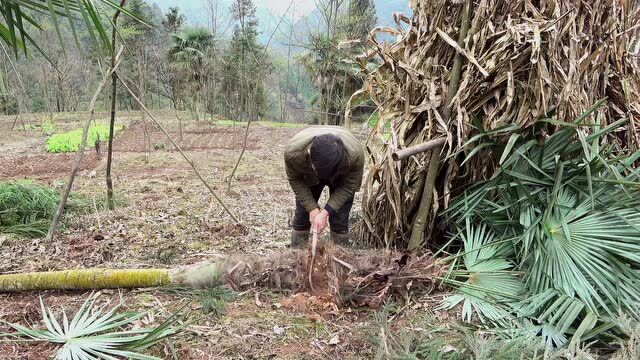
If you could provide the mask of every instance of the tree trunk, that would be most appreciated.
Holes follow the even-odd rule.
[[[253,115],[253,111],[254,107],[252,105],[250,112],[249,118],[247,120],[244,136],[243,146],[241,152],[235,165],[228,179],[228,192],[231,192],[232,182],[236,172],[246,150],[248,140],[250,125],[252,121]],[[254,91],[254,97],[257,90],[257,86]]]
[[[81,290],[113,288],[138,288],[170,285],[194,289],[209,289],[224,285],[238,291],[245,291],[252,288],[266,288],[285,289],[297,292],[305,292],[328,299],[339,305],[346,297],[349,305],[379,307],[385,299],[397,295],[405,295],[408,288],[414,293],[428,293],[436,287],[436,283],[446,272],[446,268],[429,256],[414,257],[403,254],[377,251],[349,250],[331,245],[321,247],[313,265],[307,251],[293,250],[278,252],[267,255],[249,255],[219,256],[207,262],[173,269],[90,269],[35,273],[0,275],[0,293],[38,290]],[[308,280],[310,274],[313,281],[313,288]],[[375,276],[378,274],[387,274],[390,276]]]
[[[106,176],[107,196],[107,201],[109,210],[114,210],[113,188],[112,175],[111,175],[113,155],[113,143],[115,123],[117,87],[117,74],[113,70],[112,75],[111,108],[107,158]],[[118,9],[113,16],[112,27],[113,25],[112,34],[112,41],[113,51],[111,59],[111,68],[115,68],[116,56],[115,52],[117,28],[117,20],[120,14],[120,10]],[[120,8],[124,7],[126,0],[120,0]]]
[[[169,285],[169,271],[161,269],[129,269],[119,270],[97,269],[87,269],[85,270],[71,270],[51,272],[15,274],[0,275],[0,293],[7,292],[12,292],[52,290],[78,290],[124,288],[142,288]]]
[[[145,71],[145,52],[143,47],[138,54],[138,75],[140,96],[139,97],[142,102],[145,103],[146,90]],[[151,147],[150,140],[146,119],[146,115],[141,106],[140,111],[141,120],[143,124],[144,135],[145,149],[145,154],[144,163],[148,164],[150,155],[150,151]]]
[[[433,192],[437,175],[439,169],[440,155],[441,147],[432,150],[427,173],[427,177],[424,186],[421,201],[415,218],[408,249],[413,251],[418,248],[423,244],[424,234],[433,203]]]

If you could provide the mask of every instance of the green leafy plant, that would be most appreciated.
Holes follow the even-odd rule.
[[[52,153],[73,152],[78,150],[82,137],[83,129],[77,129],[65,133],[55,134],[49,137],[46,142],[47,146],[47,151]],[[92,145],[97,141],[106,141],[109,137],[109,126],[105,124],[92,125],[89,130],[87,143]],[[115,131],[115,136],[124,128],[121,126],[116,126]]]
[[[600,144],[604,136],[625,123],[623,119],[602,129],[595,126],[590,134],[582,130],[584,120],[594,107],[572,123],[554,121],[561,128],[542,143],[526,140],[517,135],[512,135],[500,158],[500,167],[491,179],[477,184],[455,199],[447,214],[455,234],[453,243],[462,243],[459,253],[450,257],[454,269],[445,281],[459,289],[459,293],[444,301],[443,306],[450,307],[462,303],[464,320],[471,321],[472,314],[476,314],[481,322],[497,324],[526,318],[536,324],[549,345],[563,346],[570,338],[573,344],[595,338],[606,339],[621,334],[616,318],[622,313],[637,319],[640,314],[636,305],[640,302],[640,242],[640,186],[637,172],[632,165],[640,156],[640,152],[627,156],[616,156],[615,146]]]
[[[140,353],[143,351],[180,331],[185,326],[177,325],[181,312],[179,310],[157,327],[147,328],[139,328],[132,325],[147,314],[138,312],[119,312],[121,306],[116,306],[106,311],[106,305],[96,305],[98,294],[92,294],[86,300],[70,321],[63,308],[61,320],[57,320],[51,309],[46,307],[40,298],[42,321],[46,329],[37,329],[3,321],[7,325],[17,331],[9,336],[27,337],[33,340],[61,344],[54,359],[61,360],[90,359],[108,359],[125,358],[147,360],[158,358]]]
[[[96,2],[87,0],[65,0],[61,2],[48,0],[17,0],[4,3],[0,8],[0,12],[5,20],[4,24],[0,25],[0,40],[11,47],[17,56],[19,51],[23,51],[25,55],[29,53],[29,47],[34,48],[49,60],[47,53],[41,48],[39,43],[30,35],[35,31],[44,29],[41,20],[42,14],[51,19],[62,49],[66,48],[67,44],[62,37],[61,28],[66,22],[70,26],[75,42],[79,44],[78,26],[81,21],[88,31],[91,39],[95,45],[101,44],[110,51],[114,49],[103,24],[107,10],[118,10],[135,18],[128,10],[109,0],[100,0]]]

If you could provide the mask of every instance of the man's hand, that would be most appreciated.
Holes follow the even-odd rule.
[[[317,208],[315,209],[309,213],[309,219],[312,224],[314,223],[314,220],[319,213],[320,215],[321,209],[319,208]]]
[[[329,214],[326,210],[321,210],[314,218],[312,222],[312,231],[316,233],[320,234],[323,232],[326,227],[328,222]]]

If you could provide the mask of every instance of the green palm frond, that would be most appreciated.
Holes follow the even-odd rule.
[[[61,321],[57,319],[50,308],[45,307],[44,302],[40,298],[42,321],[46,329],[38,329],[27,327],[18,324],[3,322],[17,331],[16,336],[28,337],[33,340],[62,344],[57,353],[55,358],[61,360],[86,359],[110,359],[125,358],[149,360],[158,358],[138,353],[174,334],[182,329],[184,325],[174,326],[180,315],[180,311],[174,314],[160,325],[154,328],[140,328],[130,327],[133,323],[147,314],[136,312],[119,312],[121,306],[116,306],[107,311],[106,305],[98,306],[96,303],[98,294],[89,296],[70,321],[63,308]]]
[[[82,22],[88,30],[90,36],[95,44],[100,44],[110,51],[113,51],[113,45],[104,25],[107,11],[120,11],[137,20],[137,17],[111,0],[9,0],[0,2],[0,11],[3,20],[0,24],[0,39],[12,48],[17,56],[19,50],[26,54],[31,46],[46,57],[46,54],[32,36],[33,29],[42,30],[41,25],[29,14],[45,14],[51,19],[61,45],[63,49],[68,45],[62,37],[61,26],[69,25],[75,41],[79,42],[78,38],[77,23]]]
[[[458,293],[448,297],[441,306],[446,309],[462,304],[462,316],[465,321],[471,322],[473,313],[477,314],[483,322],[487,320],[498,323],[508,321],[511,313],[510,303],[517,299],[523,289],[521,281],[515,277],[512,271],[513,265],[507,260],[510,250],[504,243],[495,244],[495,233],[483,225],[475,229],[467,222],[466,231],[460,235],[465,250],[460,256],[463,260],[462,266],[451,273],[452,277],[444,281],[458,286]],[[454,278],[466,278],[466,281],[458,281]]]
[[[601,130],[597,125],[591,126],[588,133],[578,126],[586,116],[582,116],[571,123],[557,122],[561,128],[542,143],[527,141],[523,136],[511,136],[500,157],[501,166],[492,178],[475,185],[456,198],[447,212],[453,226],[466,234],[463,240],[464,248],[463,265],[471,275],[483,271],[482,276],[496,276],[483,283],[473,276],[466,278],[459,271],[452,274],[462,295],[456,295],[445,303],[452,306],[473,295],[476,303],[463,304],[463,317],[469,321],[471,309],[480,316],[488,307],[474,306],[479,300],[496,303],[490,294],[497,289],[512,288],[513,277],[505,277],[505,269],[519,275],[516,280],[522,284],[521,301],[502,301],[502,309],[516,317],[524,317],[537,323],[548,344],[561,345],[570,338],[572,342],[584,341],[594,336],[612,335],[619,330],[615,320],[621,313],[640,319],[640,272],[640,198],[639,173],[631,166],[640,156],[636,153],[628,157],[617,157],[615,147],[601,145],[600,138],[625,123],[623,119]],[[470,279],[474,279],[472,293],[468,290]],[[594,106],[584,114],[594,112]],[[470,253],[480,246],[484,249]]]

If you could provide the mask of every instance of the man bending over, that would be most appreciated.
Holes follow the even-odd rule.
[[[329,221],[331,240],[337,244],[348,245],[349,214],[353,204],[355,192],[359,191],[362,181],[364,162],[364,151],[358,140],[347,129],[330,126],[321,126],[306,129],[294,136],[287,147],[284,155],[287,176],[296,198],[296,207],[292,230],[291,246],[299,248],[307,245],[311,229],[320,235]],[[318,201],[325,186],[329,187],[330,196],[325,206],[321,207]]]

